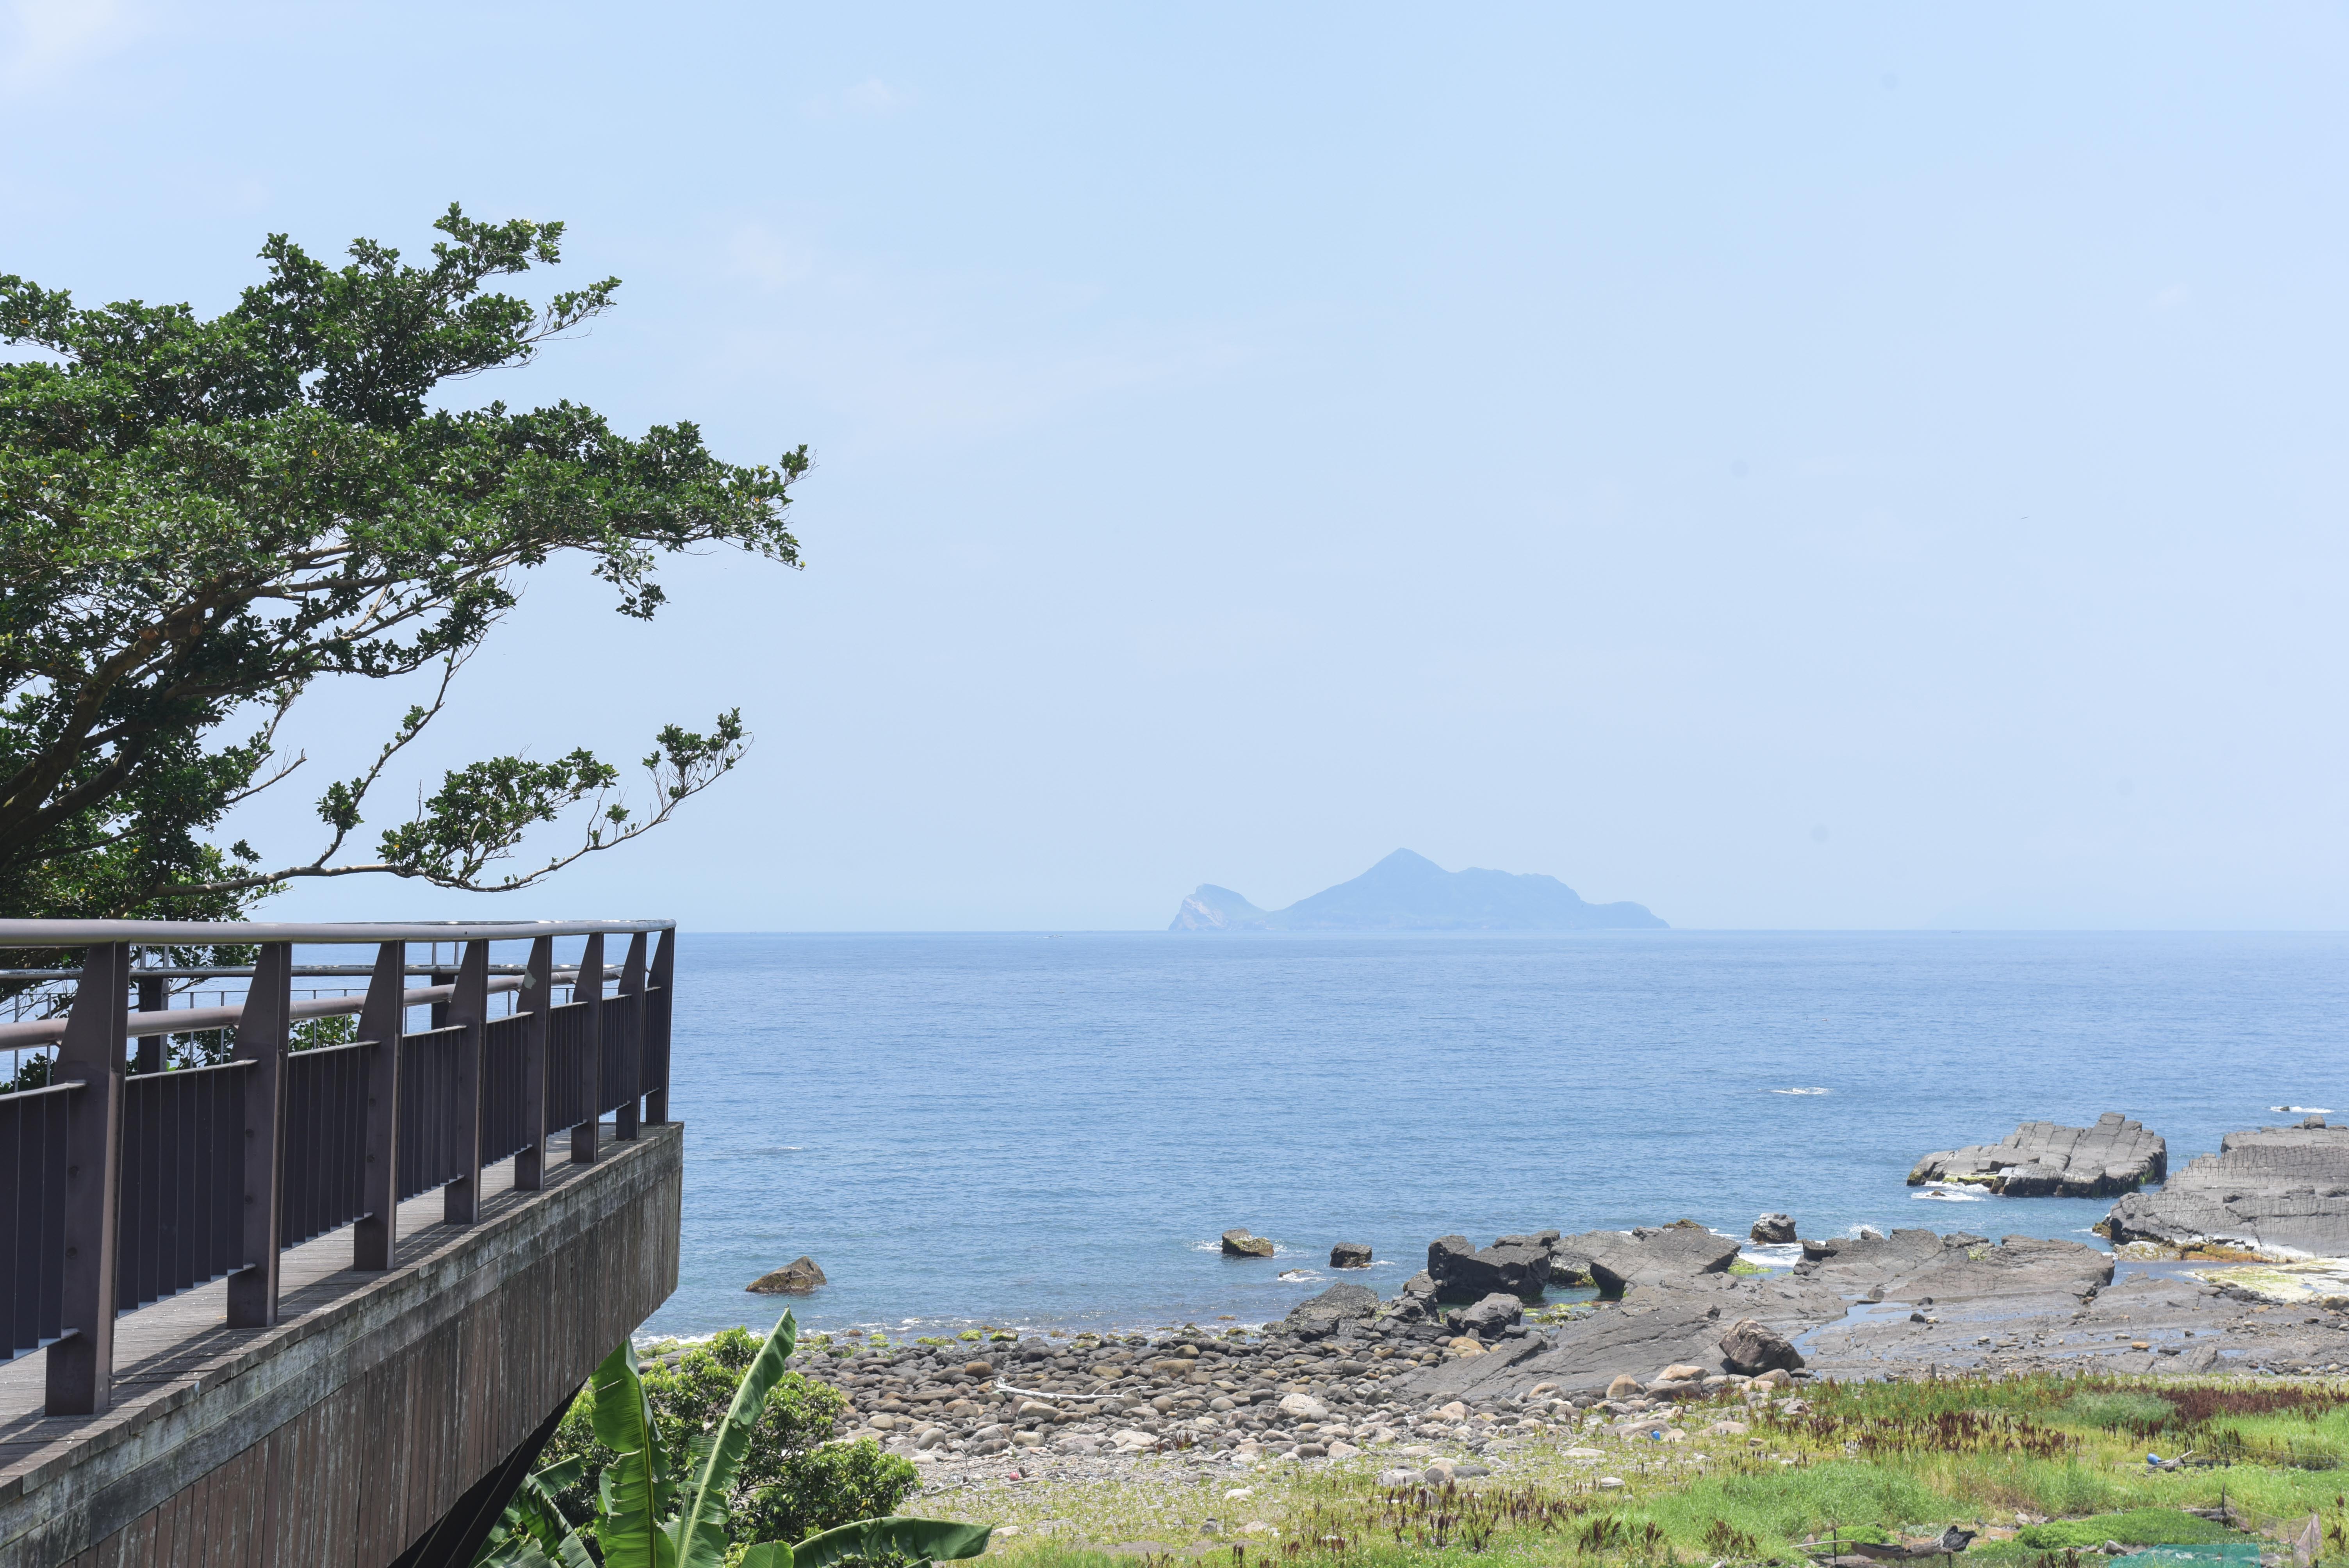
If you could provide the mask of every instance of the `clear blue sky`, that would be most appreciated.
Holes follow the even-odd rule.
[[[660,914],[730,929],[1158,926],[1202,879],[1279,906],[1407,845],[1444,863],[1553,872],[1594,900],[1639,899],[1678,925],[2341,925],[2349,916],[2344,799],[2344,169],[2349,25],[2342,5],[1003,6],[216,5],[16,0],[0,59],[0,266],[83,294],[230,304],[270,230],[330,253],[357,233],[421,250],[440,207],[568,221],[572,263],[545,284],[621,274],[623,308],[588,336],[462,396],[590,400],[631,427],[687,416],[743,461],[808,442],[818,461],[796,508],[803,574],[710,558],[671,571],[672,609],[644,629],[574,573],[547,573],[472,671],[428,768],[514,746],[634,755],[657,723],[740,704],[760,739],[743,771],[661,834],[502,910]],[[316,693],[298,737],[322,774],[351,773],[406,692]],[[281,898],[284,916],[461,913],[479,905],[417,888],[344,882]],[[305,853],[319,782],[237,824],[274,856]]]

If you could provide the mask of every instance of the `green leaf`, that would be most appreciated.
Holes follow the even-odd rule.
[[[596,1439],[618,1456],[603,1471],[598,1482],[605,1518],[597,1530],[598,1543],[608,1568],[677,1568],[676,1546],[659,1522],[667,1502],[657,1438],[631,1344],[625,1340],[597,1368],[591,1379],[593,1423]]]
[[[795,1568],[821,1568],[841,1559],[897,1551],[910,1558],[947,1561],[978,1556],[986,1550],[992,1526],[896,1516],[854,1522],[800,1542],[792,1550]]]
[[[763,1542],[749,1547],[740,1561],[740,1568],[793,1568],[794,1553],[792,1546],[781,1542]]]
[[[796,1320],[787,1309],[742,1375],[728,1410],[713,1432],[676,1529],[679,1560],[684,1568],[721,1568],[729,1546],[728,1512],[730,1493],[770,1392],[783,1375],[796,1341]]]

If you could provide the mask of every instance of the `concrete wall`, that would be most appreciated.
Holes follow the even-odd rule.
[[[656,1124],[559,1186],[533,1195],[339,1300],[254,1338],[232,1375],[68,1467],[1,1511],[0,1568],[195,1565],[204,1568],[388,1565],[539,1425],[677,1285],[682,1127]]]

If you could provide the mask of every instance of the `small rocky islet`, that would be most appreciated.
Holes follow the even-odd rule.
[[[1453,1480],[1485,1472],[1526,1441],[1733,1436],[1735,1407],[1799,1402],[1802,1379],[2013,1373],[2339,1375],[2349,1361],[2349,1296],[2302,1292],[2286,1300],[2215,1270],[2133,1273],[2116,1284],[2114,1254],[2074,1241],[1910,1229],[1802,1240],[1791,1267],[1756,1268],[1735,1241],[1685,1219],[1668,1224],[1568,1235],[1556,1229],[1501,1235],[1484,1247],[1457,1233],[1430,1243],[1425,1267],[1388,1301],[1361,1284],[1339,1283],[1262,1327],[1034,1335],[973,1329],[954,1339],[891,1343],[877,1336],[809,1336],[792,1365],[846,1397],[838,1436],[872,1439],[924,1464],[931,1477],[1112,1473],[1137,1459],[1169,1455],[1188,1465],[1350,1460],[1374,1452],[1387,1480]],[[2251,1211],[2323,1232],[2336,1208],[2349,1222],[2349,1130],[2311,1123],[2230,1136],[2220,1154],[2195,1161],[2165,1193],[2127,1190],[2113,1213],[2142,1216],[2182,1184],[2194,1210],[2169,1234],[2214,1246],[2242,1213],[2246,1171],[2285,1183]],[[2116,1184],[2135,1161],[2158,1181],[2167,1154],[2158,1137],[2111,1115],[2089,1130],[2029,1122],[2005,1143],[1928,1156],[1945,1179],[2015,1185],[2019,1171]],[[1753,1222],[1753,1240],[1779,1246],[1798,1241],[1794,1218],[1774,1211]],[[1275,1243],[1239,1228],[1221,1238],[1227,1257],[1270,1257]],[[1369,1246],[1337,1243],[1332,1268],[1367,1265]],[[1557,1287],[1596,1292],[1596,1299],[1547,1303]],[[799,1289],[815,1264],[804,1258],[785,1270]]]

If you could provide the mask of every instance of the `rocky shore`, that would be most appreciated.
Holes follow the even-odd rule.
[[[2329,1127],[2322,1116],[2312,1116],[2294,1127],[2250,1130],[2227,1134],[2218,1153],[2195,1158],[2157,1193],[2132,1193],[2116,1203],[2099,1229],[2116,1243],[2145,1242],[2178,1249],[2216,1244],[2270,1253],[2334,1257],[2349,1253],[2349,1127]]]
[[[1963,1371],[2323,1376],[2349,1364],[2349,1302],[2282,1306],[2166,1264],[2115,1280],[2115,1257],[2079,1243],[1913,1231],[1806,1242],[1792,1269],[1732,1273],[1737,1244],[1686,1223],[1568,1237],[1550,1232],[1501,1238],[1486,1249],[1447,1236],[1430,1246],[1430,1268],[1388,1302],[1361,1284],[1339,1284],[1263,1328],[1185,1326],[1160,1334],[985,1335],[914,1344],[812,1336],[793,1367],[840,1389],[850,1401],[839,1434],[873,1438],[938,1477],[1110,1473],[1134,1459],[1168,1456],[1194,1467],[1370,1460],[1385,1470],[1473,1476],[1490,1454],[1527,1439],[1677,1429],[1682,1403],[1702,1398],[1745,1403],[1795,1398],[1809,1377],[1908,1377]],[[1535,1276],[1591,1280],[1601,1298],[1527,1310]],[[1446,1301],[1494,1282],[1504,1285],[1470,1301]]]

